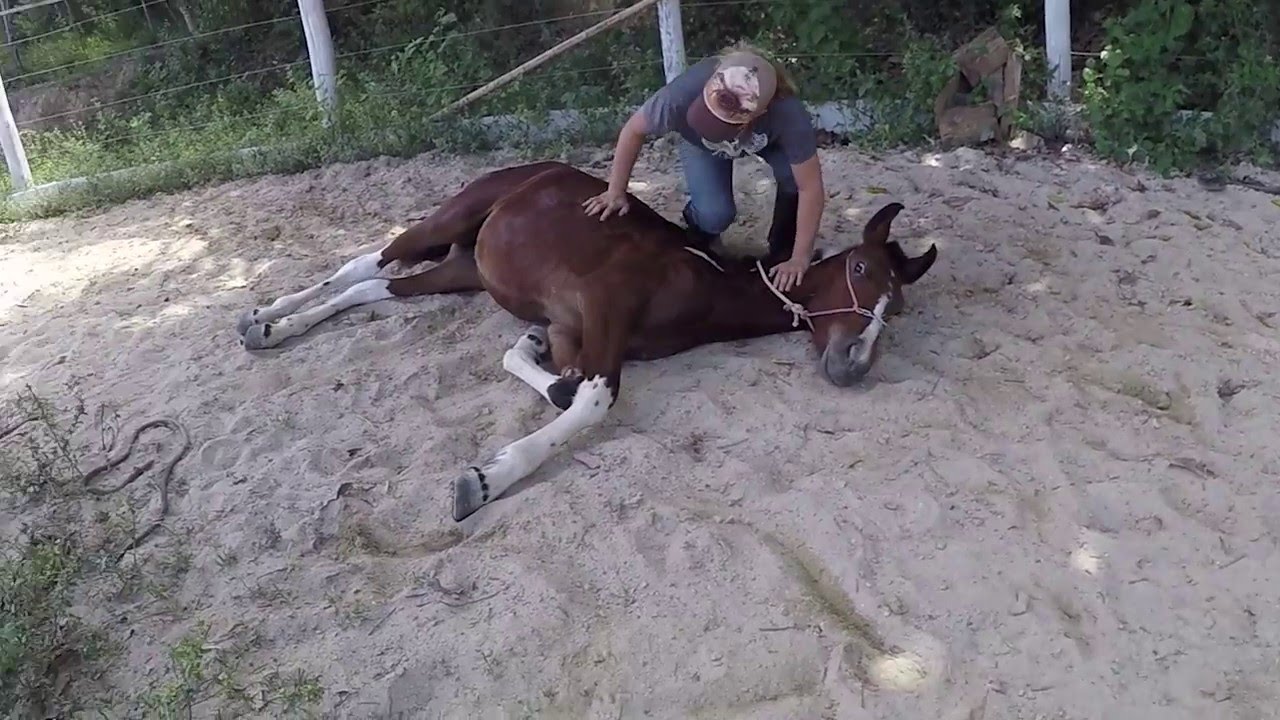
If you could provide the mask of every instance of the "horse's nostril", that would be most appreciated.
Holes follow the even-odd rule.
[[[862,351],[862,343],[854,341],[849,347],[847,354],[847,358],[850,364],[857,365],[859,362]]]
[[[858,360],[859,343],[855,343],[842,347],[843,343],[832,343],[823,354],[821,364],[822,374],[834,385],[841,387],[848,387],[862,379],[869,370],[869,364]]]

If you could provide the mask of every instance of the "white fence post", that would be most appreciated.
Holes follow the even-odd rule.
[[[1071,36],[1070,9],[1069,0],[1045,0],[1045,36],[1046,57],[1050,70],[1050,74],[1047,85],[1047,93],[1050,99],[1060,101],[1069,101],[1072,73]]]
[[[0,78],[0,143],[9,172],[11,176],[13,189],[18,192],[27,189],[32,183],[32,176],[21,137],[4,88],[3,78]]]
[[[660,0],[658,7],[659,27],[665,76],[668,83],[686,70],[686,56],[681,15],[680,0]]]
[[[317,100],[324,113],[324,126],[329,127],[336,117],[338,100],[336,62],[333,41],[323,0],[297,0],[302,21]]]

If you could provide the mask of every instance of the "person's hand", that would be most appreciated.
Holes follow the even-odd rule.
[[[629,204],[625,193],[615,193],[610,190],[606,191],[585,201],[583,205],[588,216],[593,216],[599,213],[601,222],[612,214],[620,216],[625,215],[629,209]]]
[[[770,275],[778,289],[785,294],[800,284],[810,265],[809,259],[794,257],[775,266],[770,270]]]

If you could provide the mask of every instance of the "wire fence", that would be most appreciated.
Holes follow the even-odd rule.
[[[318,106],[308,76],[309,59],[302,52],[302,16],[296,11],[187,33],[171,26],[157,37],[32,67],[4,78],[37,184],[99,173],[137,164],[290,141],[312,134],[319,138]],[[475,57],[459,55],[471,39],[500,47],[519,33],[526,45],[531,34],[540,39],[538,50],[617,11],[604,8],[479,27],[453,27],[443,32],[435,22],[424,26],[425,34],[378,43],[376,38],[335,37],[335,59],[343,79],[343,110],[364,102],[364,123],[394,134],[413,115],[419,120],[443,104],[480,87],[505,68],[490,68],[488,74],[454,73],[449,63],[466,68]],[[592,109],[606,110],[637,104],[661,82],[662,58],[656,46],[656,19],[647,12],[622,27],[651,41],[646,53],[615,53],[609,39],[596,39],[594,51],[571,52],[569,57],[524,76],[496,96],[511,98],[514,109],[549,110],[557,94],[566,96],[561,109],[582,109],[583,88],[598,87]],[[180,78],[150,69],[138,71],[146,82],[123,83],[126,88],[97,93],[93,81],[127,64],[159,69],[184,52],[196,57],[205,48],[247,37],[265,37],[271,33],[286,33],[295,58],[243,67],[245,58],[204,68],[203,76]],[[50,43],[92,36],[98,24],[123,21],[169,0],[147,0],[139,4],[62,24],[56,28],[8,40],[0,50],[29,53]],[[334,27],[352,27],[351,14],[374,11],[394,0],[356,0],[326,8],[326,16]],[[681,3],[686,23],[700,12],[780,3],[786,0],[694,0]],[[792,58],[840,57],[877,59],[891,56],[886,52],[800,53]],[[87,81],[92,91],[62,93]],[[433,52],[443,56],[434,64],[423,56]],[[702,56],[692,52],[686,62],[697,62]],[[629,81],[624,75],[635,72],[641,80]]]
[[[244,32],[248,30],[287,23],[301,24],[301,18],[297,13],[270,19],[238,24],[82,59],[9,77],[5,81],[11,86],[22,86],[24,81],[121,58],[144,55],[159,50],[192,43],[204,39]],[[309,60],[301,59],[226,74],[162,89],[97,103],[62,112],[43,115],[19,121],[19,127],[38,126],[59,118],[112,107],[151,100],[190,89],[222,84],[255,76],[309,65]],[[598,18],[615,12],[605,10],[569,14],[543,19],[449,33],[440,37],[441,42],[538,26],[547,26],[571,21]],[[127,13],[136,12],[139,5],[76,22],[55,30],[5,43],[4,47],[25,43],[71,31],[95,21]],[[340,60],[384,54],[404,50],[420,39],[337,53],[336,58]],[[390,0],[368,0],[327,9],[329,15],[373,5],[386,4]],[[474,88],[484,83],[464,83],[439,88],[444,89]],[[577,73],[612,69],[611,66],[571,71]],[[149,4],[162,4],[168,0],[152,0]],[[758,2],[762,0],[734,0],[738,2]]]
[[[88,175],[161,160],[192,160],[237,149],[288,144],[304,147],[314,160],[333,160],[336,146],[351,154],[421,149],[440,138],[423,118],[508,69],[518,56],[510,55],[506,66],[494,67],[483,50],[521,48],[525,58],[618,11],[602,9],[478,26],[437,15],[417,25],[421,32],[411,33],[390,20],[391,31],[359,32],[370,14],[405,7],[399,0],[350,0],[324,9],[333,29],[341,98],[340,139],[324,126],[310,75],[302,19],[296,10],[217,27],[168,26],[139,39],[37,65],[30,60],[38,49],[94,36],[95,28],[145,14],[147,25],[155,25],[147,10],[170,5],[169,0],[148,0],[4,42],[0,51],[28,54],[28,67],[4,79],[37,184]],[[611,111],[636,105],[661,84],[663,67],[654,13],[644,13],[603,37],[591,40],[550,65],[523,76],[473,110],[497,113],[562,109]],[[719,13],[761,11],[794,4],[794,0],[681,0],[684,27],[708,27],[705,39],[687,37],[690,65],[718,49],[724,38],[714,37]],[[800,65],[837,60],[874,65],[896,60],[899,53],[872,49],[842,52],[787,52],[784,60]],[[126,75],[132,80],[102,88],[103,77]],[[617,33],[629,33],[628,42],[618,42]],[[232,56],[205,61],[221,51]],[[1076,51],[1076,59],[1097,54]]]

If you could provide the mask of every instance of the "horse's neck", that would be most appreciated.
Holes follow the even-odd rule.
[[[730,271],[716,287],[716,296],[713,310],[707,319],[709,333],[725,340],[755,337],[793,331],[807,327],[801,319],[797,326],[795,317],[786,307],[782,299],[776,295],[754,267],[749,274],[740,270]],[[802,305],[811,294],[804,290],[794,291],[789,295]]]

